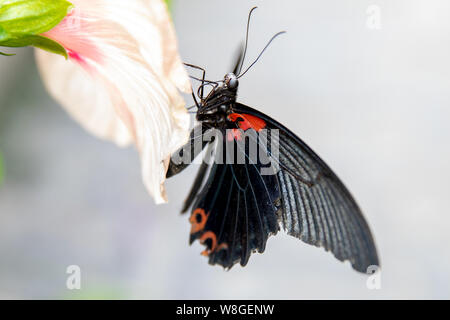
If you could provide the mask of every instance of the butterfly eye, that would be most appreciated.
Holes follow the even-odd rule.
[[[239,83],[238,79],[236,75],[232,73],[230,73],[226,75],[224,79],[225,83],[226,84],[228,88],[232,89],[236,89],[237,88]]]
[[[229,88],[233,89],[238,87],[238,82],[237,78],[234,78],[230,79],[230,80],[228,84]]]

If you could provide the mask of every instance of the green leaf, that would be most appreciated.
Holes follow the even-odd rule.
[[[50,39],[46,37],[38,35],[31,35],[33,36],[22,37],[24,38],[14,40],[10,40],[2,43],[3,46],[12,47],[16,47],[33,46],[47,51],[53,53],[61,55],[67,59],[68,57],[67,52],[64,47],[57,42]]]
[[[17,39],[24,36],[37,35],[48,31],[57,25],[67,14],[73,7],[71,3],[65,0],[0,0],[0,28],[4,31],[0,33],[0,42],[6,41],[12,39]]]
[[[71,3],[65,0],[0,0],[0,46],[11,47],[15,47],[34,46],[53,53],[59,54],[67,58],[67,52],[60,44],[52,40],[41,35],[43,33],[50,30],[62,21],[67,14],[74,7]]]
[[[0,40],[3,39],[4,39],[8,36],[6,32],[6,30],[4,30],[4,29],[0,24]]]
[[[45,37],[41,36],[35,36],[35,39],[33,43],[33,46],[47,51],[53,53],[58,54],[62,56],[66,59],[68,59],[68,55],[66,50],[62,45],[57,42]]]
[[[0,51],[0,55],[7,56],[13,56],[16,54],[8,54]]]

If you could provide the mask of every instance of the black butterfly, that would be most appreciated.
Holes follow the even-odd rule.
[[[341,261],[349,260],[355,270],[366,273],[369,266],[378,266],[379,262],[371,232],[357,204],[345,186],[324,161],[290,130],[268,116],[236,101],[239,78],[248,71],[252,65],[240,74],[245,54],[245,49],[237,61],[233,72],[228,74],[220,81],[205,81],[205,69],[186,64],[203,71],[202,79],[193,78],[202,81],[198,91],[199,103],[193,94],[197,106],[196,119],[200,124],[191,133],[190,142],[173,155],[166,176],[171,177],[181,172],[208,145],[207,152],[182,211],[192,208],[190,219],[191,224],[190,243],[199,239],[206,247],[202,254],[208,256],[210,264],[219,264],[228,269],[238,262],[245,267],[252,252],[263,252],[269,236],[277,233],[282,226],[289,234],[309,244],[324,248]],[[251,143],[264,150],[252,161]],[[204,138],[212,128],[218,134],[208,139]],[[208,95],[204,97],[205,86],[213,86]],[[259,58],[277,34],[271,40],[255,61]],[[187,157],[188,161],[180,162],[180,157]],[[263,129],[266,133],[265,140],[261,139]],[[262,174],[263,169],[269,170],[271,174]],[[236,161],[240,157],[246,161]]]

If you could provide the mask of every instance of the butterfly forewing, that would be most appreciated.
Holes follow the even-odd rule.
[[[279,163],[279,171],[277,175],[281,193],[282,206],[280,223],[289,234],[298,238],[309,244],[322,247],[331,252],[341,261],[349,260],[356,271],[367,272],[367,268],[372,265],[379,265],[376,249],[370,230],[358,206],[348,190],[340,180],[318,155],[313,152],[302,140],[285,127],[271,118],[258,111],[238,103],[234,107],[235,112],[251,114],[265,121],[268,128],[279,130],[278,159],[272,158],[275,162]],[[271,154],[270,144],[267,152]]]

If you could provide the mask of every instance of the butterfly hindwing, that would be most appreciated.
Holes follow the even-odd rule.
[[[279,189],[276,175],[261,175],[259,163],[234,164],[222,163],[214,163],[208,180],[198,195],[198,199],[194,205],[190,221],[192,225],[191,229],[190,242],[197,240],[206,245],[206,249],[203,254],[209,256],[210,264],[219,264],[226,268],[230,268],[239,261],[241,265],[246,265],[251,253],[255,251],[263,252],[269,236],[278,232],[279,228],[278,219],[279,203]],[[231,142],[223,141],[224,145]]]
[[[178,174],[188,167],[199,154],[206,146],[209,143],[203,139],[203,135],[208,128],[201,125],[197,125],[190,133],[189,140],[186,144],[175,152],[171,157],[166,175],[166,179],[172,177]]]

